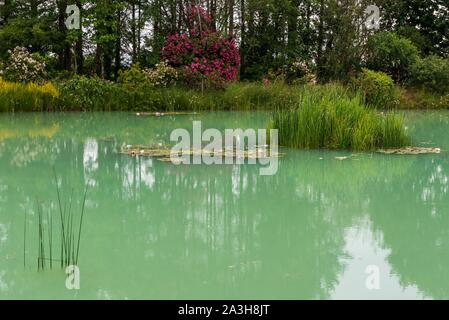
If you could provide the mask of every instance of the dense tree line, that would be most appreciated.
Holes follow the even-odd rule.
[[[372,0],[127,0],[100,0],[96,1],[74,0],[0,0],[0,58],[7,58],[7,51],[17,46],[24,46],[31,52],[38,53],[47,62],[47,66],[58,74],[69,73],[89,74],[111,79],[117,76],[119,70],[137,61],[143,66],[151,66],[159,61],[161,50],[168,35],[186,31],[186,11],[189,6],[202,6],[213,19],[213,28],[225,35],[233,36],[238,44],[241,58],[240,77],[244,79],[257,79],[294,61],[301,61],[313,66],[320,81],[344,79],[357,70],[363,63],[369,37],[379,31],[366,28],[365,24],[367,16],[365,10]],[[410,39],[424,55],[433,54],[446,57],[449,52],[449,4],[447,0],[375,0],[381,12],[380,30],[393,31]],[[67,30],[65,23],[67,17],[66,9],[69,4],[77,4],[81,9],[82,30]]]

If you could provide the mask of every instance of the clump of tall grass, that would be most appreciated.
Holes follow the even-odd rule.
[[[270,127],[279,130],[279,145],[288,147],[304,149],[323,149],[374,150],[379,148],[400,147],[407,145],[410,141],[406,134],[402,118],[392,113],[379,113],[364,106],[362,98],[358,95],[349,94],[343,87],[336,85],[329,85],[323,88],[308,90],[303,94],[298,105],[288,111],[280,110],[273,112],[270,123]]]
[[[38,250],[37,257],[38,270],[44,270],[49,266],[52,270],[54,262],[60,263],[61,268],[73,265],[77,265],[79,260],[80,245],[87,192],[86,186],[80,206],[79,211],[74,211],[74,205],[73,188],[68,197],[63,201],[61,190],[58,184],[57,178],[55,173],[56,190],[57,196],[57,212],[55,213],[50,210],[45,215],[42,204],[37,200],[37,220]],[[59,244],[56,242],[56,247],[59,246],[60,254],[59,259],[55,259],[54,251],[55,247],[54,243],[53,215],[56,214],[59,218]],[[24,265],[26,268],[26,252],[27,216],[25,213],[24,236]]]

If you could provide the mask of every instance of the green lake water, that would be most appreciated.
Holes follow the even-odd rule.
[[[353,299],[449,299],[449,112],[430,113],[406,113],[407,125],[415,145],[440,147],[444,151],[438,155],[412,156],[392,156],[368,153],[282,150],[287,154],[280,161],[277,175],[260,177],[258,165],[185,165],[177,166],[148,158],[135,158],[118,154],[126,144],[151,144],[168,142],[170,132],[176,128],[192,128],[192,120],[201,120],[205,128],[265,128],[267,113],[212,113],[193,116],[159,117],[138,117],[132,114],[111,113],[99,114],[32,114],[0,115],[0,299]],[[36,202],[40,200],[45,212],[57,212],[57,199],[53,168],[55,168],[64,198],[73,190],[75,207],[80,204],[85,183],[89,185],[79,255],[81,290],[69,290],[65,288],[66,275],[60,267],[37,271],[38,243]],[[366,285],[372,265],[379,271],[379,288],[370,290]],[[354,155],[346,161],[337,161],[334,157]],[[25,212],[27,216],[24,262],[24,228]]]

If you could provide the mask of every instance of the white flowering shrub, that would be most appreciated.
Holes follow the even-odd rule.
[[[0,76],[9,81],[16,82],[40,82],[44,79],[45,73],[45,63],[36,59],[28,52],[26,48],[21,47],[17,47],[12,50],[8,50],[9,58],[6,62],[2,68],[0,72]]]
[[[170,66],[165,62],[157,63],[153,69],[146,69],[144,72],[148,81],[154,86],[159,87],[166,87],[175,83],[178,79],[178,73],[176,69]]]
[[[301,61],[297,60],[296,60],[289,66],[287,71],[286,73],[287,81],[292,83],[303,84],[315,84],[316,82],[316,76],[310,70],[307,64]]]

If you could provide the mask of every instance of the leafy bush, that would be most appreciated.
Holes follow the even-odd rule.
[[[367,64],[368,68],[377,71],[382,71],[392,76],[395,81],[402,82],[407,79],[411,67],[419,58],[419,52],[409,39],[397,35],[397,34],[389,32],[380,32],[371,37],[368,42],[368,47]]]
[[[365,104],[370,107],[387,109],[397,107],[399,103],[399,93],[392,78],[388,75],[382,72],[378,72],[367,69],[364,68],[358,77],[352,80],[352,84],[355,89],[361,92],[363,96]]]
[[[330,85],[317,90],[307,90],[296,107],[288,111],[277,111],[273,113],[269,128],[279,129],[279,144],[283,146],[304,149],[318,149],[322,148],[335,149],[374,150],[379,148],[398,147],[405,146],[409,141],[406,135],[402,119],[395,115],[389,113],[385,115],[380,114],[373,110],[365,108],[361,97],[357,96],[353,97],[349,96],[343,88],[335,85]]]
[[[128,104],[128,93],[126,87],[112,82],[95,77],[74,76],[72,79],[59,84],[59,88],[61,95],[61,109],[66,110],[91,111],[127,110],[129,108]]]
[[[134,88],[140,85],[147,80],[147,77],[145,73],[139,66],[139,64],[134,64],[128,69],[124,70],[120,70],[118,75],[117,82],[118,83],[123,84],[131,88]]]
[[[449,93],[449,60],[447,57],[446,59],[436,56],[430,56],[423,59],[418,59],[411,67],[409,84],[414,87],[419,88],[425,89],[433,92],[442,94]]]
[[[42,82],[44,78],[45,74],[45,64],[42,60],[32,56],[27,50],[26,48],[20,47],[16,47],[14,50],[8,50],[9,58],[0,75],[4,77],[7,81],[20,82]]]
[[[31,82],[26,84],[20,83],[8,82],[0,78],[0,111],[6,112],[23,111],[51,111],[56,107],[59,96],[59,92],[51,82],[40,85]]]

